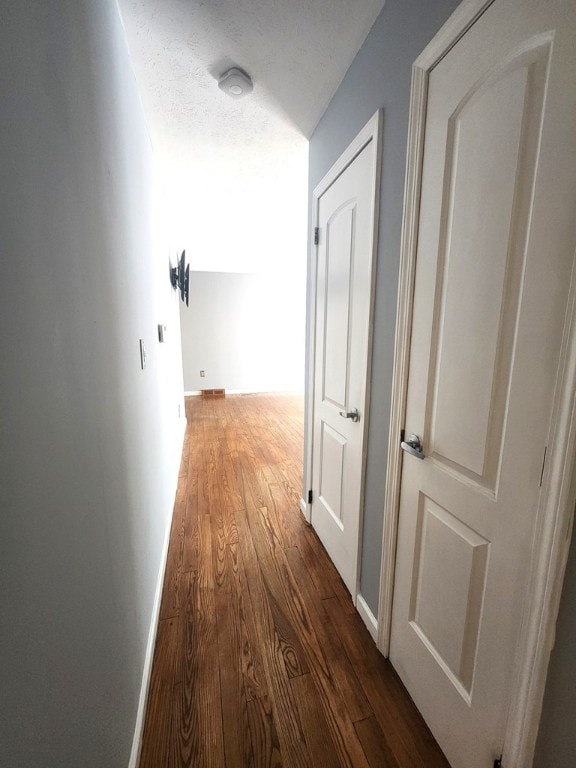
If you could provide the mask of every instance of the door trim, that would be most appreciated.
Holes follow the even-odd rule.
[[[372,355],[372,337],[376,263],[377,259],[382,128],[382,110],[378,110],[335,162],[312,192],[312,233],[319,222],[319,199],[370,142],[374,142],[375,149],[371,171],[371,223],[369,265],[371,276],[368,341],[366,366],[363,372],[363,401],[358,405],[362,415],[362,452],[360,521],[362,521],[365,469],[370,400],[370,379]],[[309,340],[308,361],[308,381],[306,391],[305,437],[304,495],[300,505],[307,522],[311,523],[311,505],[307,501],[307,489],[312,488],[314,417],[314,373],[316,345],[316,311],[318,246],[312,245],[309,269],[309,302],[307,327]],[[356,583],[356,594],[351,596],[355,605],[359,594],[360,552],[362,531],[360,523],[357,552]]]
[[[503,748],[503,763],[509,768],[528,768],[532,766],[549,664],[571,536],[576,492],[576,277],[573,266],[550,427],[547,464],[536,514],[531,563],[529,568],[527,595],[510,697],[510,704]],[[378,647],[386,657],[389,653],[402,459],[399,444],[405,416],[412,317],[428,82],[431,71],[490,5],[495,0],[464,0],[413,65],[404,200],[390,424],[383,529],[378,621]]]

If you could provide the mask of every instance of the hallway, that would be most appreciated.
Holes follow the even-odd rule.
[[[186,409],[188,422],[173,521],[139,767],[244,768],[261,766],[391,768],[447,768],[447,763],[388,662],[378,652],[325,551],[299,511],[303,431],[303,407],[299,397],[288,395],[244,395],[187,398]]]

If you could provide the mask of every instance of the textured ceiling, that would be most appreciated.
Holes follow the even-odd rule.
[[[162,161],[168,186],[180,190],[194,183],[198,206],[198,189],[204,184],[212,195],[224,191],[222,203],[252,198],[252,211],[262,202],[265,186],[278,181],[298,167],[306,175],[302,158],[310,135],[383,6],[383,0],[118,0],[125,26],[133,64],[154,145]],[[217,89],[217,78],[222,72],[235,64],[249,73],[254,83],[253,94],[236,100]]]

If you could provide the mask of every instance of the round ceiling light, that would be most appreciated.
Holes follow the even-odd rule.
[[[218,87],[229,95],[235,98],[239,98],[248,94],[253,91],[253,84],[251,78],[239,68],[234,67],[228,70],[221,75],[218,81]]]

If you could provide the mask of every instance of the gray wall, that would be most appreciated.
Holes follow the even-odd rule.
[[[128,765],[163,545],[172,507],[183,421],[177,415],[183,399],[177,301],[168,284],[168,248],[158,217],[153,161],[117,9],[113,0],[22,0],[3,3],[0,12],[0,228],[0,638],[0,767],[5,768],[124,768]],[[157,344],[157,322],[172,328],[172,342],[162,347]],[[140,371],[138,338],[148,345],[148,368]]]
[[[377,615],[381,550],[383,509],[391,389],[397,288],[411,74],[411,64],[458,4],[457,0],[387,0],[382,11],[318,125],[310,141],[310,193],[376,110],[383,107],[383,150],[373,347],[372,389],[368,444],[361,583],[362,594],[373,613]]]
[[[576,764],[576,575],[576,536],[573,536],[564,584],[556,633],[556,644],[553,650],[549,670],[542,717],[534,764],[535,768],[567,768]]]
[[[377,614],[382,523],[393,350],[410,85],[411,64],[458,3],[454,0],[387,0],[385,6],[314,133],[310,145],[310,193],[357,133],[379,107],[384,107],[384,124],[380,222],[374,328],[372,396],[366,483],[366,500],[363,541],[362,593],[373,613]],[[576,538],[573,538],[558,621],[556,644],[552,655],[535,762],[536,768],[564,768],[576,764],[576,643]]]
[[[304,386],[305,296],[305,280],[298,273],[290,274],[290,263],[282,275],[190,271],[190,306],[181,305],[180,313],[185,391],[218,388],[239,391],[302,391]],[[205,377],[200,377],[199,370],[205,370]]]

